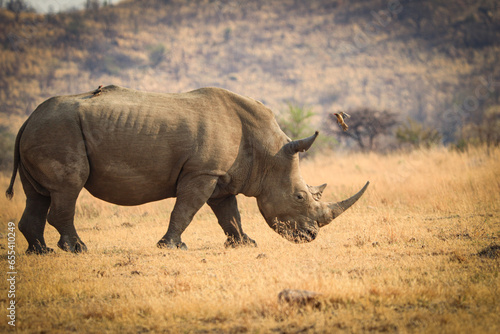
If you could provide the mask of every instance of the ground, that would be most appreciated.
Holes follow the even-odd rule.
[[[166,231],[173,199],[137,207],[127,208],[104,203],[83,191],[77,206],[77,230],[89,249],[88,253],[76,255],[57,250],[55,254],[44,256],[23,255],[27,245],[20,232],[16,231],[16,328],[18,332],[66,333],[70,332],[101,333],[105,332],[136,333],[158,332],[212,333],[386,332],[431,333],[496,333],[500,331],[500,190],[500,149],[476,149],[461,153],[444,149],[408,153],[378,154],[327,154],[302,162],[301,167],[305,181],[314,185],[329,182],[322,200],[336,201],[354,194],[369,179],[371,184],[364,196],[355,205],[326,227],[322,228],[317,239],[309,244],[293,244],[280,237],[267,226],[252,198],[238,197],[245,231],[258,242],[258,248],[224,249],[225,237],[209,207],[203,207],[183,235],[189,251],[157,249],[156,243]],[[2,229],[0,267],[4,272],[8,271],[7,221],[18,221],[24,207],[24,198],[18,180],[14,201],[0,200]],[[312,306],[296,306],[278,303],[278,293],[285,289],[303,289],[319,293],[318,302]],[[0,306],[5,311],[10,301],[7,284],[1,284]],[[54,228],[47,226],[46,237],[49,247],[56,247],[58,236]],[[10,327],[5,317],[0,322],[0,331],[4,332]],[[4,174],[0,179],[1,189],[7,188],[8,178]]]

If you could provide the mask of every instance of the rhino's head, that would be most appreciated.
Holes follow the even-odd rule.
[[[291,141],[284,145],[274,158],[266,176],[262,192],[257,198],[259,208],[269,226],[286,239],[296,243],[310,242],[316,238],[320,228],[325,226],[356,202],[362,195],[368,186],[369,182],[355,195],[343,201],[336,203],[319,201],[326,184],[319,186],[310,186],[306,184],[300,175],[299,170],[298,152],[302,152],[309,149],[318,135],[317,131],[313,136],[301,140]]]

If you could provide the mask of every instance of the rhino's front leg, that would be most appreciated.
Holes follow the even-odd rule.
[[[170,219],[169,226],[167,232],[156,245],[161,248],[177,248],[187,250],[186,244],[182,242],[181,235],[190,223],[196,213],[207,201],[213,192],[217,183],[217,176],[200,175],[192,177],[188,175],[181,178],[177,187],[177,198]]]
[[[256,242],[248,237],[243,231],[241,225],[241,219],[237,205],[236,196],[233,195],[226,198],[220,199],[212,199],[207,202],[215,214],[218,219],[218,223],[222,228],[227,236],[227,240],[225,243],[225,247],[252,246],[257,247]]]

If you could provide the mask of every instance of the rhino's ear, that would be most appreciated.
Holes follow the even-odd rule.
[[[320,132],[316,131],[315,134],[309,137],[302,139],[292,141],[288,143],[283,146],[283,150],[286,154],[291,155],[293,155],[299,152],[305,152],[311,147],[319,133]]]
[[[315,200],[320,200],[323,191],[326,187],[327,185],[325,182],[325,184],[318,186],[311,186],[307,185],[308,188],[312,196]]]

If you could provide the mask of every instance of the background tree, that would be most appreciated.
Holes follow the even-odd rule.
[[[20,13],[23,12],[30,12],[35,11],[23,0],[10,0],[7,4],[6,6],[7,10],[11,11],[15,13],[15,21],[17,22],[19,21]]]
[[[311,107],[296,104],[289,102],[286,109],[281,113],[280,117],[276,117],[281,128],[292,140],[304,138],[312,135],[317,128],[311,124],[312,120],[316,114],[313,112]],[[334,147],[338,142],[329,136],[319,136],[310,150],[301,154],[302,157],[306,157],[318,151]]]
[[[13,12],[18,13],[24,11],[30,11],[31,8],[30,7],[24,0],[11,0],[7,2],[7,9]]]
[[[85,9],[88,11],[97,11],[99,9],[100,5],[100,1],[98,0],[87,0],[85,4]]]
[[[376,110],[368,108],[361,108],[348,111],[346,112],[352,116],[345,120],[349,127],[348,131],[343,131],[337,122],[336,116],[332,113],[328,115],[326,123],[326,130],[334,135],[352,138],[362,151],[368,151],[376,149],[375,143],[377,138],[382,136],[391,134],[392,128],[398,124],[397,115],[394,113],[387,110]]]
[[[308,136],[313,132],[311,124],[311,118],[315,115],[312,108],[288,102],[287,104],[287,108],[281,115],[278,119],[281,129],[293,140]]]
[[[406,122],[398,127],[396,131],[396,138],[401,145],[405,146],[409,146],[413,148],[429,148],[438,144],[439,144],[442,138],[441,134],[435,128],[428,127],[417,121],[413,119],[408,118]]]
[[[468,123],[462,128],[461,135],[461,140],[462,144],[471,144],[473,145],[484,144],[488,147],[500,145],[500,105],[495,105],[490,107],[484,112],[482,121],[479,123]]]

